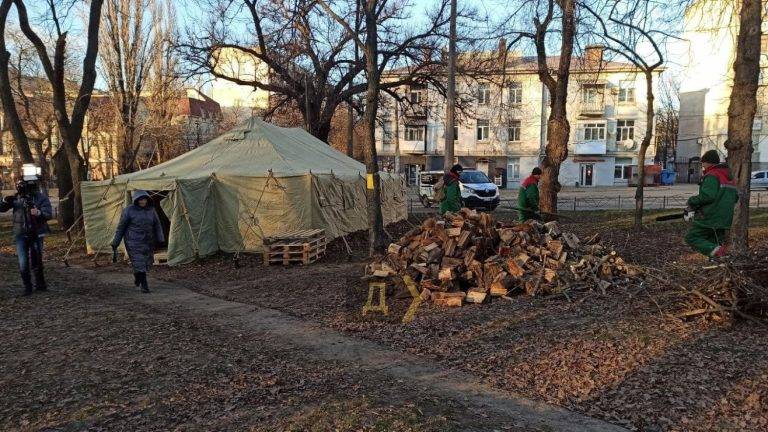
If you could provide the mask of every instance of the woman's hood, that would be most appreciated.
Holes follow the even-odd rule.
[[[152,201],[150,196],[146,191],[142,190],[134,190],[132,194],[132,201],[134,205],[138,205],[138,200],[141,198],[145,198],[148,200],[148,204],[151,205]]]

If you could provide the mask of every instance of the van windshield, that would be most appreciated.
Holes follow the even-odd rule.
[[[463,171],[460,176],[460,182],[468,184],[489,183],[491,182],[489,178],[483,172],[479,171]]]

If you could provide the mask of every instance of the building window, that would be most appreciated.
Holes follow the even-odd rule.
[[[582,102],[586,104],[595,104],[602,103],[603,99],[602,93],[602,86],[588,85],[590,86],[584,86],[582,90]]]
[[[518,105],[522,104],[522,84],[518,82],[514,82],[509,84],[509,96],[508,100],[510,105]]]
[[[621,103],[631,103],[635,102],[635,89],[630,82],[622,82],[619,89],[618,100]]]
[[[392,126],[388,122],[384,125],[383,129],[382,140],[383,145],[390,145],[392,142]]]
[[[617,120],[617,141],[632,140],[634,139],[635,120]]]
[[[508,170],[507,174],[509,179],[518,180],[520,179],[520,158],[510,158],[508,162]]]
[[[614,179],[619,180],[628,180],[631,175],[632,166],[632,162],[631,158],[623,159],[617,158],[615,162],[614,175]]]
[[[459,127],[456,125],[455,124],[453,129],[454,131],[453,136],[454,140],[457,140],[459,136]]]
[[[405,139],[408,141],[424,141],[424,128],[420,126],[406,126],[405,131]]]
[[[478,85],[478,104],[485,105],[489,104],[490,100],[490,87],[488,83],[483,83]]]
[[[596,140],[604,140],[606,132],[606,127],[605,123],[587,123],[583,125],[583,138],[585,141]]]
[[[507,129],[507,137],[509,142],[515,142],[520,141],[521,131],[521,120],[510,120]]]
[[[424,98],[424,89],[421,87],[411,87],[410,89],[409,96],[410,102],[413,104],[421,104]]]
[[[484,141],[489,139],[489,133],[490,129],[488,120],[483,120],[477,119],[477,141]]]

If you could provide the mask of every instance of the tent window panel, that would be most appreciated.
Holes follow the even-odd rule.
[[[323,180],[315,179],[316,188],[315,186],[319,204],[322,207],[331,207],[333,206],[342,208],[346,208],[343,189],[343,184],[333,180],[321,181]]]

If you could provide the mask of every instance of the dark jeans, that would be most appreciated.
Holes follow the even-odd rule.
[[[43,237],[38,237],[35,241],[31,241],[26,235],[21,234],[15,237],[17,255],[19,262],[19,269],[21,273],[25,273],[31,270],[29,259],[30,259],[30,248],[36,246],[38,263],[42,263],[43,241]]]

